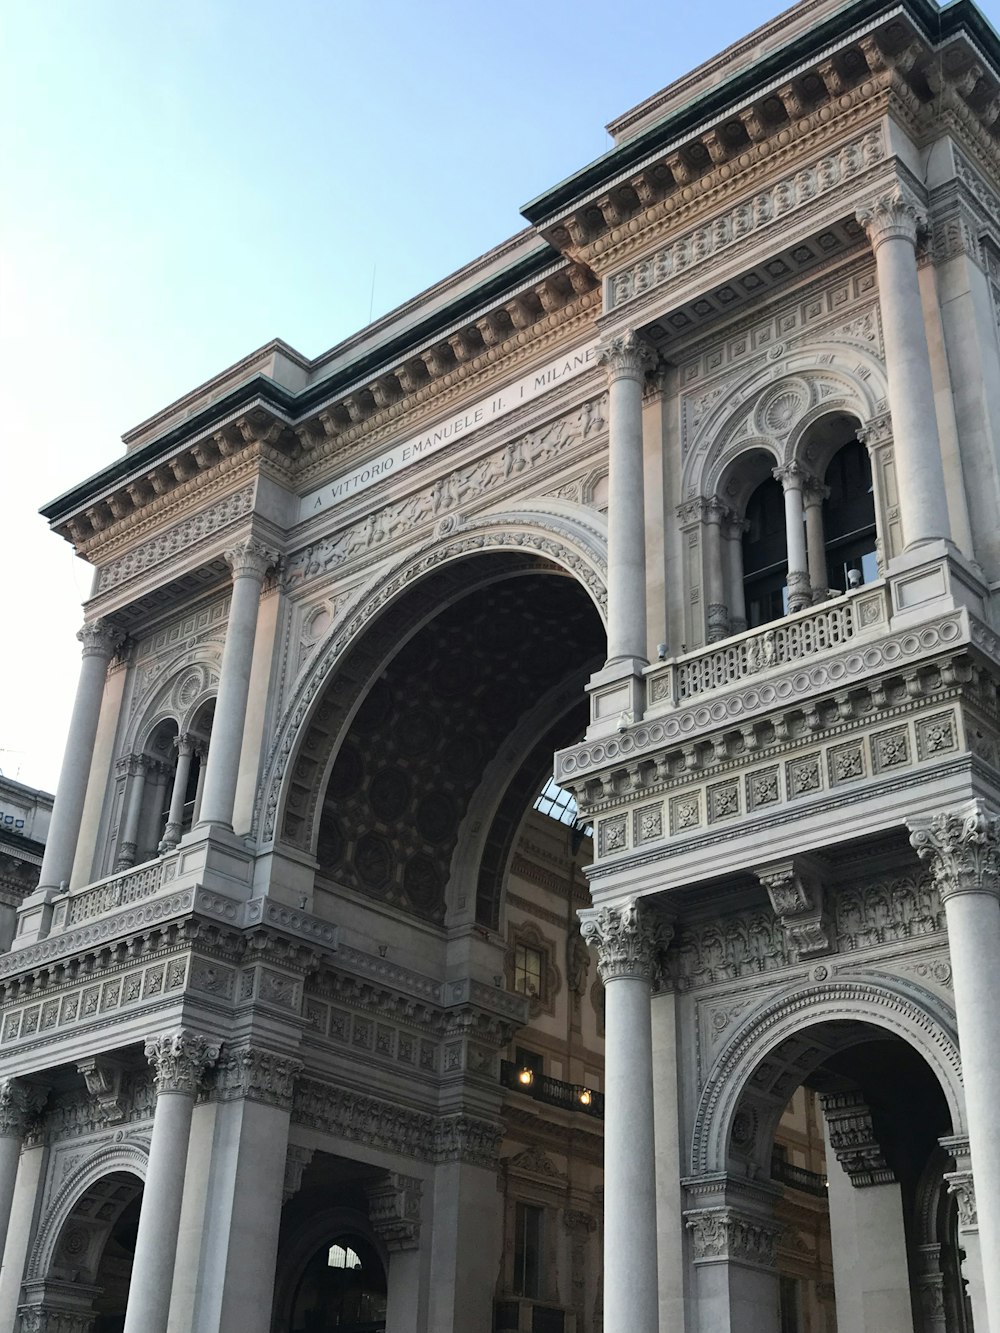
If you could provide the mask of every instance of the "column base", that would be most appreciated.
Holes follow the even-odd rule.
[[[625,658],[606,665],[592,676],[586,687],[591,699],[591,722],[587,730],[587,739],[593,739],[626,731],[629,727],[642,719],[645,706],[645,679],[643,673],[648,664],[641,658]]]
[[[219,892],[230,897],[245,900],[252,896],[254,854],[247,848],[245,839],[217,824],[197,826],[181,839],[176,848],[171,849],[169,855],[176,860],[176,873],[172,881],[173,888],[181,888],[189,884]]]
[[[892,558],[887,565],[892,611],[891,625],[893,629],[924,621],[930,615],[945,613],[965,607],[975,616],[985,619],[988,590],[979,572],[957,550],[951,542],[940,541],[924,543]]]
[[[50,932],[53,912],[53,901],[61,890],[55,886],[37,889],[25,898],[18,909],[16,933],[11,944],[11,951],[28,946],[47,936]]]

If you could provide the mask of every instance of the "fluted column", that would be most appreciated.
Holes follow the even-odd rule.
[[[857,210],[858,221],[865,227],[875,255],[884,335],[889,404],[894,430],[894,454],[905,549],[951,536],[929,353],[923,315],[915,254],[918,228],[924,220],[916,203],[897,187]]]
[[[1000,821],[975,800],[959,810],[908,821],[912,845],[929,868],[945,906],[964,1087],[968,1133],[976,1200],[987,1310],[1000,1319],[1000,1137],[995,1126],[1000,1101]]]
[[[706,595],[706,633],[707,643],[717,641],[725,637],[729,631],[729,609],[726,600],[722,544],[722,524],[729,512],[724,504],[714,495],[705,502],[703,531],[705,543]]]
[[[77,636],[82,645],[82,664],[61,771],[46,842],[37,892],[58,891],[60,884],[69,882],[78,838],[108,666],[121,632],[107,621],[99,620],[84,625]]]
[[[829,496],[829,488],[813,477],[804,478],[803,493],[807,555],[807,563],[812,603],[824,601],[829,595],[829,578],[827,566],[822,508],[824,500]]]
[[[177,761],[173,780],[167,825],[158,849],[162,852],[176,846],[180,839],[182,831],[184,806],[192,759],[195,751],[194,739],[185,732],[175,737],[173,743],[177,751]]]
[[[23,1139],[31,1122],[40,1110],[47,1096],[47,1090],[26,1083],[22,1080],[8,1077],[0,1080],[0,1256],[4,1253]]]
[[[266,572],[276,561],[276,554],[251,537],[224,554],[233,572],[233,588],[212,731],[199,825],[216,824],[231,829],[248,695],[260,592]]]
[[[604,1333],[658,1333],[658,1313],[656,1208],[650,999],[653,971],[665,937],[661,924],[641,902],[632,902],[625,906],[580,912],[584,939],[597,949],[599,971],[606,990],[605,1081],[605,1164]]]
[[[784,497],[786,532],[788,605],[789,612],[802,610],[810,604],[810,592],[803,513],[803,485],[806,474],[797,462],[793,461],[773,470],[773,475],[782,485]]]
[[[144,1052],[154,1070],[157,1098],[124,1329],[124,1333],[164,1333],[167,1324],[192,1115],[198,1084],[206,1068],[219,1057],[220,1043],[201,1035],[183,1030],[147,1039]]]
[[[126,787],[124,799],[125,811],[122,822],[118,853],[115,865],[116,871],[134,866],[137,856],[140,816],[142,808],[147,764],[146,756],[134,753],[120,762],[126,776]]]
[[[642,437],[642,392],[645,373],[655,362],[654,354],[635,332],[630,332],[605,340],[599,348],[598,362],[606,367],[609,390],[608,623],[608,664],[631,659],[647,660],[643,446]]]
[[[745,598],[742,538],[747,528],[746,522],[731,514],[728,520],[724,525],[723,532],[726,543],[726,558],[728,585],[728,594],[727,598],[730,616],[730,630],[734,635],[747,629],[747,618]]]

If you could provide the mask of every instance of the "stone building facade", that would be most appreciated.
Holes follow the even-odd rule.
[[[37,889],[20,904],[12,946],[0,956],[0,1329],[151,1333],[269,1333],[385,1328],[388,1333],[655,1333],[981,1333],[1000,1322],[1000,650],[993,596],[1000,574],[1000,44],[971,3],[806,0],[613,123],[613,150],[529,205],[520,234],[314,362],[273,342],[125,436],[126,454],[44,511],[94,568],[78,693]]]

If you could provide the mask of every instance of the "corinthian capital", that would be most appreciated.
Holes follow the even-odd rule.
[[[245,1047],[227,1051],[219,1065],[216,1080],[216,1089],[221,1100],[246,1099],[285,1109],[291,1109],[294,1081],[302,1069],[302,1061],[263,1049]]]
[[[798,461],[793,460],[772,470],[772,476],[781,483],[783,490],[802,489],[812,477]]]
[[[905,239],[915,246],[918,232],[926,223],[926,216],[916,201],[899,186],[862,204],[856,211],[857,220],[865,229],[874,251],[886,240]]]
[[[48,1090],[26,1083],[19,1079],[7,1077],[0,1080],[0,1137],[23,1138],[34,1118],[39,1114],[48,1094]]]
[[[634,978],[651,981],[660,954],[668,942],[668,933],[661,920],[638,900],[619,907],[607,907],[580,912],[581,932],[585,941],[597,950],[599,974],[604,983],[617,978]]]
[[[224,558],[231,568],[234,580],[244,576],[255,578],[258,582],[262,582],[267,572],[277,561],[277,553],[270,549],[254,538],[248,538],[224,552]]]
[[[122,635],[121,630],[106,619],[98,619],[87,623],[78,631],[77,636],[82,645],[82,654],[84,658],[91,656],[103,657],[108,662],[112,656],[115,648]]]
[[[926,862],[943,901],[956,894],[975,893],[1000,894],[1000,818],[989,812],[976,800],[956,811],[944,812],[928,818],[908,820],[911,844],[921,859]]]
[[[642,382],[647,371],[654,367],[657,359],[653,350],[634,330],[604,339],[598,344],[598,364],[606,366],[609,382],[624,378],[633,379]]]
[[[207,1067],[216,1062],[222,1045],[219,1041],[182,1029],[172,1033],[146,1038],[145,1055],[153,1069],[157,1092],[194,1094]]]

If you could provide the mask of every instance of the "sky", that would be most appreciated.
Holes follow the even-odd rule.
[[[120,455],[122,433],[275,336],[313,357],[521,229],[520,206],[611,147],[605,124],[784,8],[780,0],[716,0],[701,5],[670,0],[505,0],[504,4],[470,0],[282,0],[38,0],[0,7],[0,551],[7,592],[0,660],[0,772],[28,784],[54,791],[79,668],[78,630],[90,584],[90,570],[37,514],[38,508]],[[985,0],[985,14],[999,26],[1000,0]]]

